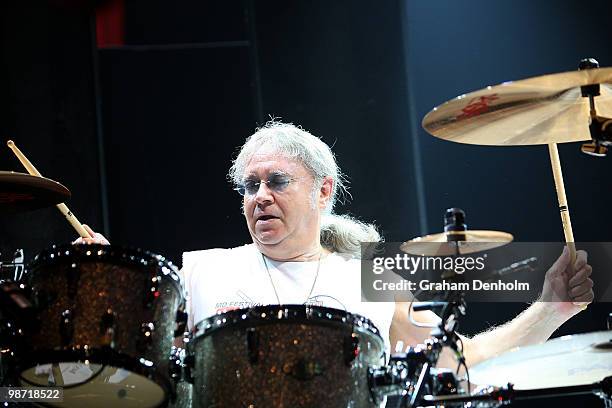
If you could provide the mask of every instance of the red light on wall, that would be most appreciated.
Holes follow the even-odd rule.
[[[109,0],[103,2],[96,7],[96,27],[97,47],[119,46],[124,44],[125,26],[125,9],[124,0]]]

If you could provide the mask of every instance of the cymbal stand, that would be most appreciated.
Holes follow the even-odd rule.
[[[412,387],[409,393],[405,395],[403,407],[413,407],[417,406],[422,402],[422,398],[427,390],[427,385],[432,383],[432,374],[431,370],[436,367],[441,353],[444,347],[450,347],[456,354],[459,360],[459,364],[465,366],[465,360],[462,351],[458,345],[460,340],[456,332],[459,318],[466,314],[466,305],[463,292],[447,293],[447,300],[444,302],[424,302],[413,307],[417,311],[441,309],[441,320],[437,328],[432,330],[430,339],[426,340],[423,347],[417,347],[412,351],[419,357],[415,360],[423,362],[420,367],[416,383]]]
[[[581,93],[582,97],[589,97],[590,110],[589,108],[590,119],[589,130],[591,135],[592,141],[581,146],[581,151],[592,156],[603,157],[607,156],[608,147],[612,145],[612,119],[597,115],[594,98],[600,95],[600,84],[581,86]],[[587,58],[580,61],[579,70],[588,69],[599,68],[599,63],[594,58]]]
[[[458,346],[460,340],[456,332],[458,325],[458,319],[466,313],[466,305],[463,292],[457,291],[449,291],[444,294],[443,302],[423,302],[413,307],[413,311],[434,310],[441,310],[440,316],[441,320],[437,327],[431,333],[431,338],[425,341],[425,347],[418,350],[417,355],[417,361],[423,361],[420,368],[416,383],[412,387],[411,392],[405,394],[402,399],[403,407],[415,407],[421,402],[428,386],[433,384],[432,369],[436,366],[443,348],[450,347],[456,354],[459,360],[459,366],[465,365],[464,356]],[[460,242],[465,241],[465,235],[461,233],[467,231],[467,225],[465,219],[465,212],[458,208],[450,208],[445,211],[444,222],[444,230],[450,233],[446,236],[448,241],[455,245],[455,256],[460,256]],[[443,278],[447,280],[464,281],[463,274],[458,274],[453,271],[444,271]]]
[[[453,372],[441,372],[435,368],[444,347],[450,347],[457,355],[459,362],[459,368],[462,364],[467,369],[462,351],[458,345],[461,341],[456,332],[459,318],[466,314],[466,304],[463,291],[446,291],[441,294],[441,301],[420,302],[412,307],[414,311],[434,310],[440,312],[441,319],[437,327],[432,330],[430,339],[425,340],[423,344],[408,348],[404,353],[400,350],[391,355],[388,366],[369,369],[368,381],[374,402],[380,402],[383,396],[397,395],[401,396],[400,407],[416,407],[421,403],[425,394],[443,395],[456,394],[458,390],[457,380]],[[464,233],[467,229],[465,222],[465,213],[460,208],[451,208],[446,210],[444,218],[445,228],[448,242],[455,246],[455,256],[461,256],[461,242],[466,241]],[[452,270],[445,270],[442,275],[442,279],[460,282],[465,279],[462,274],[458,274]],[[438,378],[445,378],[439,382]]]
[[[441,353],[444,347],[450,347],[457,354],[460,364],[465,366],[465,360],[461,350],[458,346],[460,340],[456,333],[459,317],[465,314],[466,306],[461,291],[448,296],[448,301],[422,302],[414,307],[415,311],[442,309],[441,320],[438,327],[431,331],[431,338],[427,339],[423,344],[408,348],[405,352],[399,352],[392,354],[388,365],[369,370],[369,383],[374,401],[381,402],[382,396],[401,395],[400,406],[404,408],[419,406],[426,394],[441,395],[456,394],[458,389],[456,378],[453,373],[438,371],[436,367]],[[438,381],[442,376],[445,381]]]

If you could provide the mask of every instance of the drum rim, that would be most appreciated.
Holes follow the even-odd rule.
[[[126,264],[137,266],[152,266],[155,264],[161,271],[162,278],[166,277],[173,281],[182,296],[182,289],[179,269],[169,260],[163,256],[141,248],[133,247],[127,247],[116,245],[90,244],[67,244],[63,245],[54,245],[38,253],[28,265],[27,268],[31,277],[37,269],[50,263],[57,263],[64,259],[69,259],[75,255],[83,256],[93,262],[106,259],[117,259]]]
[[[293,304],[285,305],[263,305],[233,310],[222,313],[218,313],[202,320],[195,325],[189,344],[191,346],[201,339],[226,328],[247,326],[256,321],[262,324],[287,323],[298,321],[305,323],[314,323],[319,322],[332,325],[337,324],[349,325],[354,330],[370,334],[379,342],[380,350],[384,353],[384,342],[380,330],[374,325],[372,321],[364,316],[346,311],[329,307]],[[278,316],[278,312],[283,310],[293,312],[292,316]],[[243,316],[251,314],[250,319]],[[316,315],[312,315],[310,311],[315,311]],[[262,312],[267,314],[262,316]]]

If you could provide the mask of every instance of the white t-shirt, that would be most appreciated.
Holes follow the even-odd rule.
[[[389,331],[394,311],[394,302],[361,302],[361,289],[360,260],[348,254],[330,253],[319,261],[301,262],[279,262],[266,258],[265,264],[262,256],[253,243],[239,247],[228,249],[216,249],[188,252],[183,254],[182,276],[187,298],[188,325],[190,330],[200,321],[215,314],[235,309],[264,305],[280,304],[305,304],[335,308],[361,315],[371,320],[380,332],[389,351]],[[266,269],[266,263],[270,274]]]

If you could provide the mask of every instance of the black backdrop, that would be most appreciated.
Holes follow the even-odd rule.
[[[126,40],[123,46],[97,49],[93,46],[91,8],[8,2],[2,8],[2,104],[0,130],[20,143],[43,172],[67,185],[74,194],[69,206],[83,220],[110,237],[114,244],[139,246],[165,255],[179,263],[182,250],[239,245],[249,240],[240,211],[240,202],[224,176],[238,145],[271,115],[302,125],[334,147],[340,164],[352,182],[352,200],[337,209],[379,224],[388,241],[400,241],[441,230],[443,210],[454,205],[466,210],[470,228],[506,230],[522,241],[559,241],[563,238],[547,151],[545,146],[497,148],[453,144],[428,136],[420,127],[421,118],[436,105],[459,94],[509,80],[575,69],[580,57],[595,56],[603,66],[612,65],[612,52],[607,22],[612,10],[610,1],[537,1],[520,0],[418,1],[248,1],[223,2],[126,0]],[[607,213],[612,201],[609,186],[611,159],[594,159],[581,154],[577,144],[559,146],[576,240],[580,241],[611,241]],[[49,244],[71,240],[74,235],[53,208],[2,220],[1,236],[4,247],[28,247],[30,256]],[[525,305],[507,304],[473,309],[463,325],[464,331],[474,333],[515,316]],[[556,335],[603,329],[608,305],[594,305],[560,329]],[[0,168],[16,170],[20,167],[7,151],[0,154]]]
[[[62,183],[72,191],[73,196],[68,205],[83,222],[98,226],[105,225],[105,193],[102,168],[103,158],[100,148],[99,114],[96,90],[97,67],[95,41],[92,29],[92,9],[86,4],[65,5],[60,2],[35,1],[25,2],[9,0],[0,4],[0,169],[27,173],[5,144],[11,138],[43,175]],[[31,259],[35,253],[55,243],[65,243],[75,238],[75,233],[55,207],[21,214],[0,214],[0,262],[8,260],[15,248],[23,248],[27,258]]]

